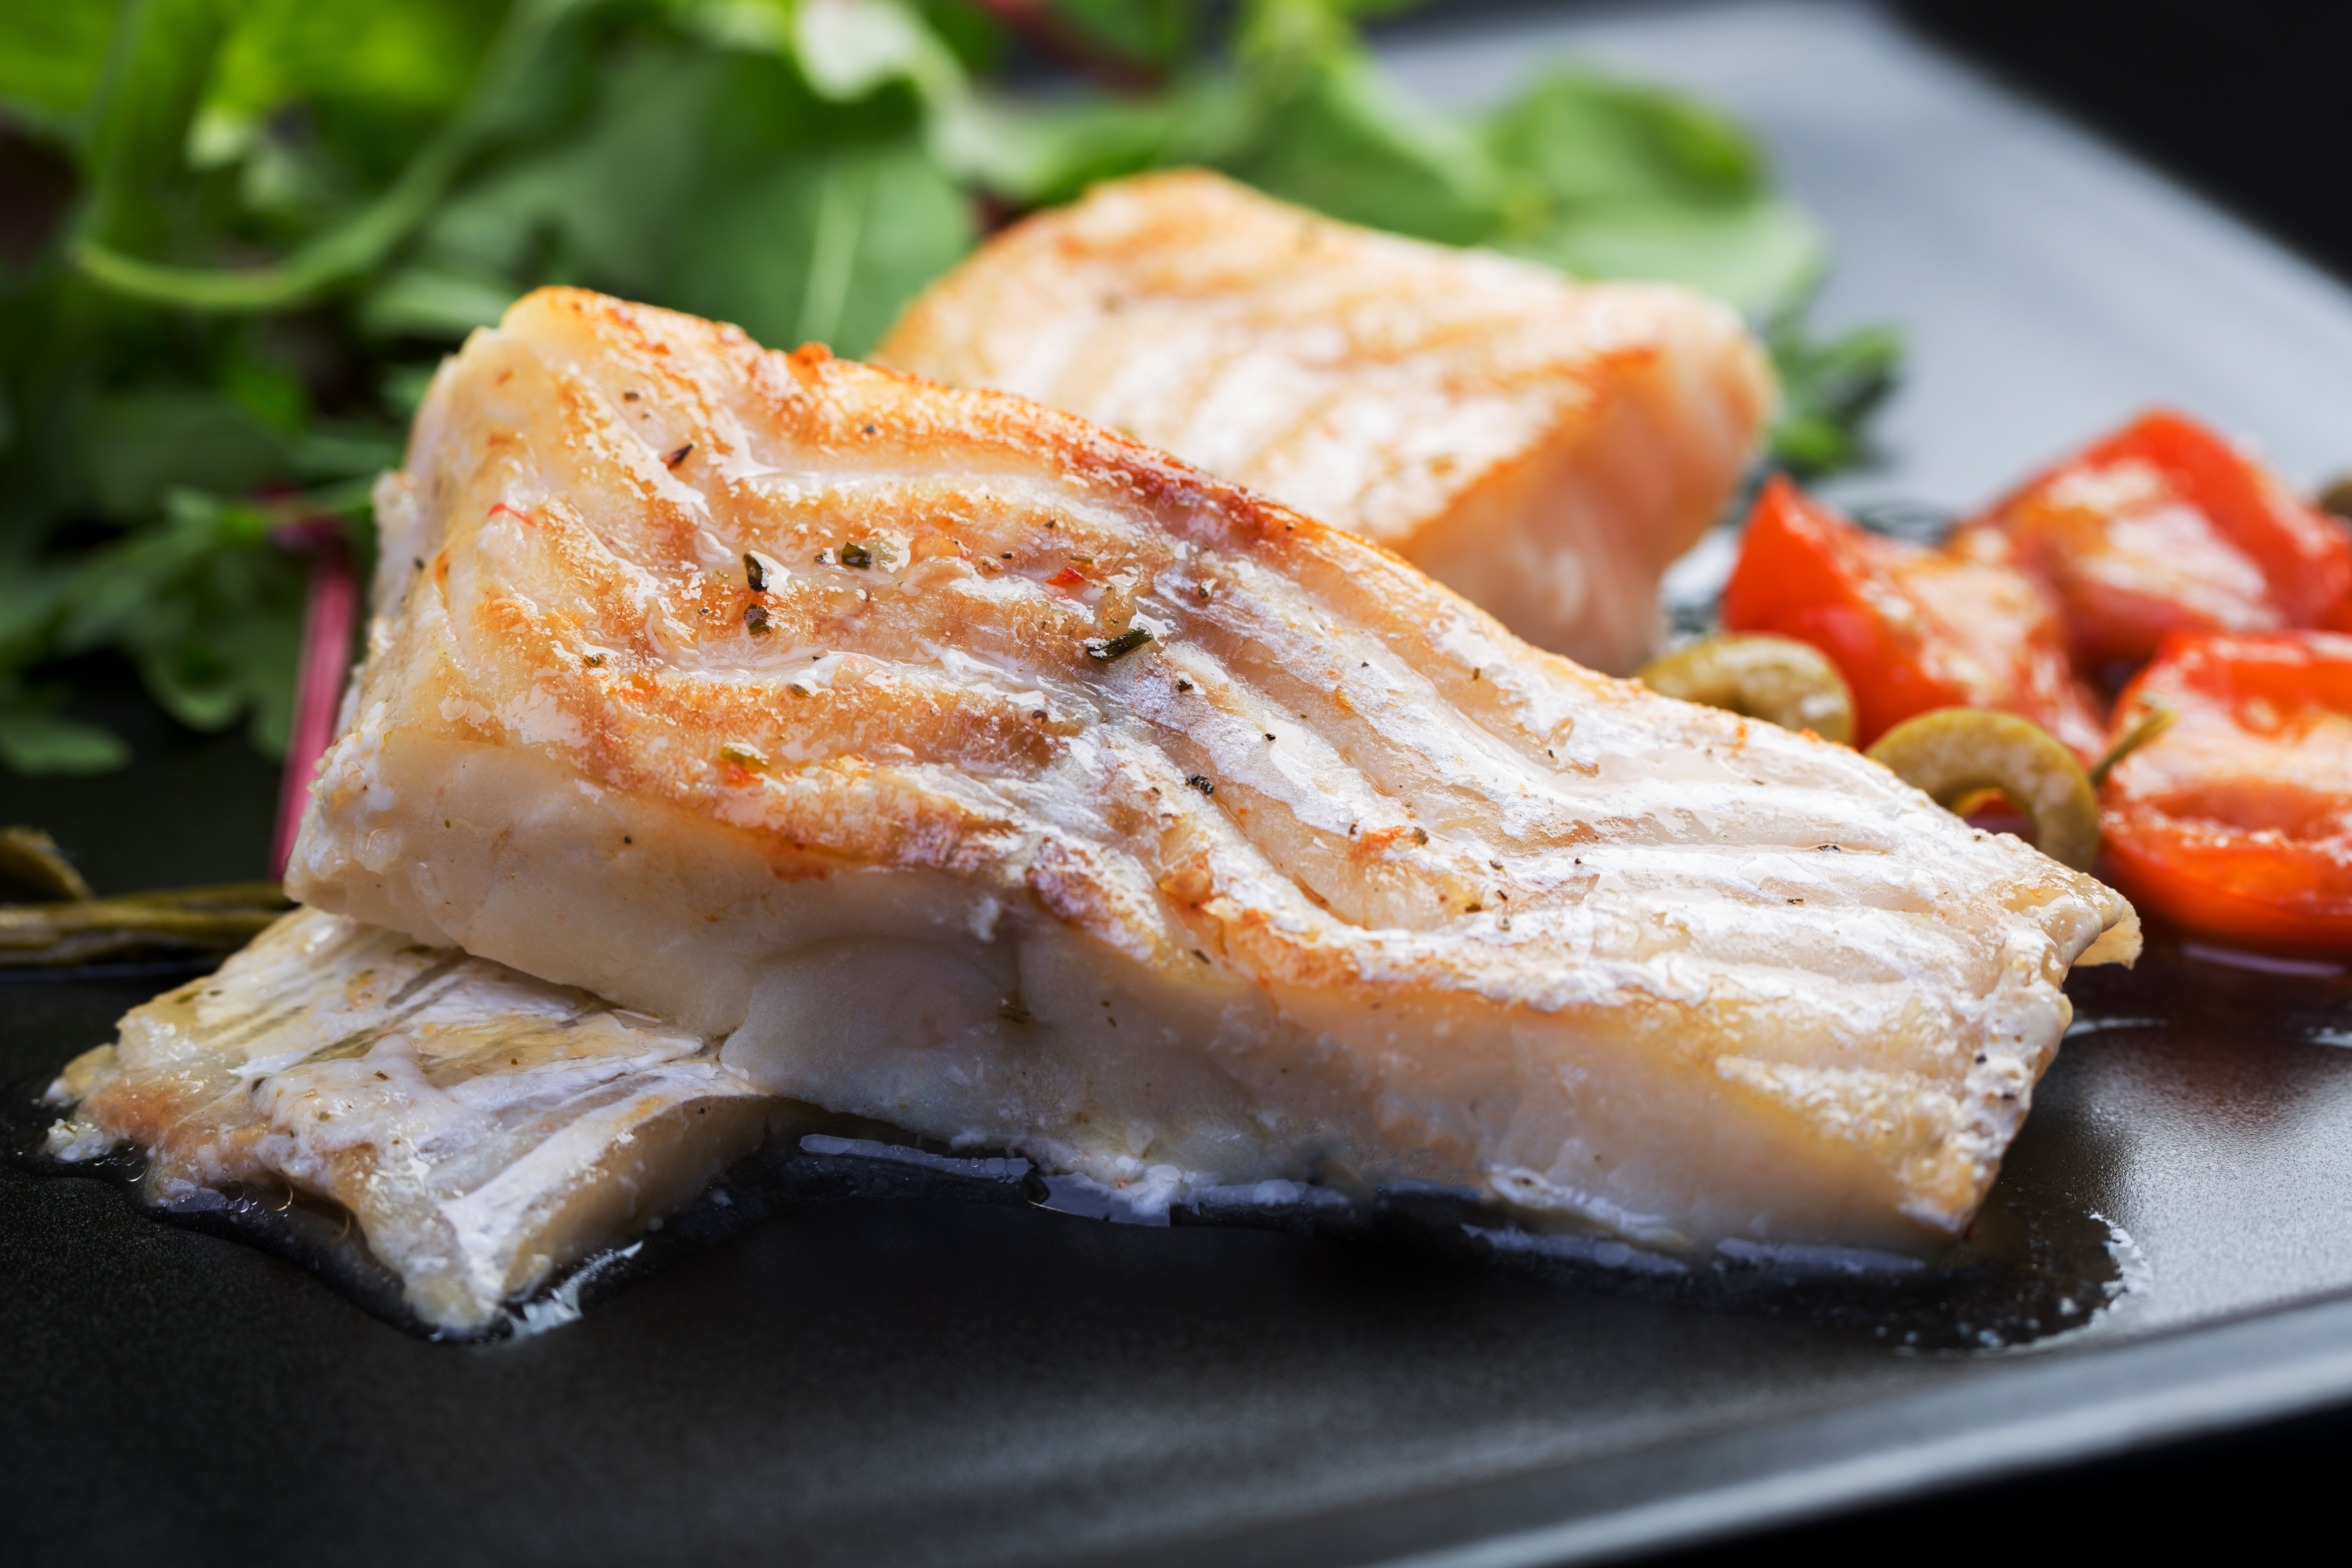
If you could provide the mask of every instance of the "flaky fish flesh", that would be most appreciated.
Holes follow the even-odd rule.
[[[163,1191],[271,1176],[343,1203],[428,1321],[474,1330],[562,1266],[680,1201],[793,1099],[1113,1186],[1139,1209],[1244,1183],[1435,1184],[1511,1211],[1527,1228],[1608,1237],[1676,1254],[1833,1246],[1927,1253],[1968,1224],[2068,1022],[2067,967],[2137,951],[2129,905],[2012,838],[1979,832],[1847,748],[1664,698],[1536,650],[1394,555],[1077,419],[1003,393],[952,390],[576,290],[541,290],[442,369],[420,413],[406,468],[379,486],[381,551],[368,649],[304,822],[289,884],[309,904],[215,977],[151,1002],[58,1083],[59,1155],[142,1144]]]
[[[719,1060],[713,1043],[577,991],[307,908],[288,915],[213,976],[193,981],[129,1013],[117,1040],[75,1061],[50,1092],[74,1109],[50,1130],[48,1153],[71,1163],[128,1141],[149,1152],[144,1185],[154,1200],[173,1205],[209,1189],[283,1183],[349,1208],[371,1251],[400,1277],[410,1309],[437,1330],[477,1333],[562,1269],[657,1218],[761,1141],[773,1101]]]
[[[1326,219],[1200,171],[1120,180],[1006,230],[918,299],[877,353],[877,361],[952,384],[1009,390],[1124,432],[1315,517],[1381,542],[1490,612],[1519,635],[1602,670],[1628,673],[1653,651],[1659,575],[1719,513],[1751,455],[1774,396],[1765,356],[1729,308],[1672,285],[1578,284],[1533,264],[1387,235]]]
[[[1157,1192],[1265,1178],[1441,1183],[1505,1203],[1531,1222],[1698,1253],[1726,1241],[1928,1249],[1967,1225],[2070,1018],[2060,984],[2072,962],[2135,952],[2137,924],[2118,895],[2011,838],[1975,831],[1852,750],[1655,695],[1535,650],[1392,554],[1076,419],[1003,393],[945,389],[807,350],[768,353],[733,329],[575,290],[530,295],[441,371],[420,413],[406,468],[379,489],[383,546],[369,648],[305,821],[289,885],[313,906],[590,992],[719,1046],[718,1063],[761,1091]]]

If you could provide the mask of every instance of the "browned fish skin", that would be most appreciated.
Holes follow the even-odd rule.
[[[1135,435],[1221,476],[1391,548],[1533,641],[1605,671],[1627,674],[1653,652],[1659,575],[1719,514],[1751,454],[1774,397],[1766,360],[1729,308],[1672,285],[1578,285],[1532,264],[1403,239],[1331,221],[1197,170],[1144,175],[1099,186],[1079,204],[1033,216],[999,235],[913,304],[875,359],[950,384],[1009,390]]]
[[[1434,1180],[1494,1194],[1539,1222],[1696,1249],[1727,1239],[1924,1249],[1967,1224],[2070,1016],[2058,982],[2105,928],[2114,956],[2137,947],[2127,904],[2012,839],[1979,834],[1853,751],[1654,695],[1534,650],[1392,555],[1080,421],[1003,394],[946,390],[808,350],[765,353],[735,330],[573,290],[530,296],[443,370],[419,416],[407,470],[382,486],[379,615],[289,877],[306,902],[588,989],[726,1043],[722,1060],[761,1089],[1155,1190],[1290,1175]]]

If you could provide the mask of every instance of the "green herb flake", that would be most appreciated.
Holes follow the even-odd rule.
[[[1083,645],[1087,656],[1099,663],[1112,662],[1143,646],[1153,640],[1150,631],[1139,626],[1134,627],[1116,637],[1108,639],[1086,639]]]

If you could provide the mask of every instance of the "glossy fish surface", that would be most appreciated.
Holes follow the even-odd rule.
[[[369,647],[298,843],[289,887],[310,904],[655,1014],[754,1088],[1118,1185],[1146,1204],[1240,1180],[1431,1181],[1507,1205],[1528,1223],[1699,1254],[1726,1242],[1930,1249],[1968,1224],[2065,1027],[2067,967],[2137,949],[2128,904],[2013,839],[1978,832],[1847,748],[1657,696],[1534,649],[1394,555],[1071,416],[1002,393],[950,389],[576,290],[530,295],[444,368],[421,410],[405,470],[379,488],[382,551]]]
[[[289,914],[221,968],[131,1011],[116,1041],[77,1059],[49,1092],[72,1110],[50,1131],[48,1153],[70,1163],[129,1142],[147,1150],[146,1196],[164,1205],[183,1205],[206,1189],[281,1183],[347,1207],[368,1249],[400,1278],[409,1308],[436,1330],[478,1333],[563,1267],[622,1239],[698,1191],[727,1161],[759,1143],[771,1101],[719,1061],[713,1044],[586,994],[308,908]]]
[[[1003,232],[912,303],[875,359],[947,383],[1009,390],[1115,428],[1399,552],[1532,641],[1603,670],[1628,673],[1653,652],[1659,575],[1719,515],[1750,457],[1775,396],[1762,350],[1727,306],[1674,285],[1577,283],[1538,265],[1390,235],[1327,219],[1202,171],[1115,181]]]

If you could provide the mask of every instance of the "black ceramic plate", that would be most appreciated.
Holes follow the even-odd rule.
[[[1694,1309],[1459,1262],[1415,1247],[1215,1227],[1113,1227],[1016,1202],[950,1202],[899,1186],[771,1183],[762,1220],[643,1275],[558,1332],[476,1347],[424,1343],[261,1249],[149,1218],[105,1183],[0,1173],[0,1552],[39,1560],[963,1563],[1525,1563],[1645,1549],[2320,1407],[2352,1393],[2352,980],[2321,968],[2245,969],[2165,943],[2134,976],[2081,976],[2082,1015],[2003,1176],[2003,1212],[2116,1245],[2135,1288],[2083,1328],[1997,1351],[1920,1351],[1862,1321]],[[2299,481],[2337,457],[2352,300],[2244,231],[1937,57],[1866,9],[1810,5],[1648,9],[1395,46],[1397,67],[1442,97],[1493,92],[1545,47],[1573,43],[1728,99],[1759,121],[1843,246],[1832,314],[1900,319],[1914,333],[1916,375],[1894,419],[1895,464],[1846,493],[1966,505],[2060,446],[2161,397],[2263,436]],[[73,845],[101,888],[252,873],[267,828],[271,781],[237,747],[153,734],[132,776],[61,789],[0,780],[0,818],[45,821]],[[161,983],[141,975],[0,983],[0,1080],[45,1074]]]

